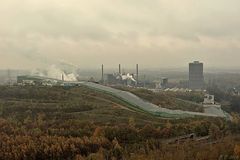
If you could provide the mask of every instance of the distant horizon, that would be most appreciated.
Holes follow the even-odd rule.
[[[171,72],[177,71],[184,72],[188,72],[188,64],[187,66],[175,67],[145,67],[140,65],[142,64],[139,64],[139,70],[143,70],[145,71],[149,70],[150,71],[160,71],[158,70],[167,71],[173,71]],[[240,74],[240,66],[238,67],[224,67],[212,66],[208,67],[204,66],[204,72],[216,72],[214,71],[221,72],[239,72]],[[10,68],[0,68],[0,71],[5,71],[9,70],[16,71],[31,71],[37,69],[47,70],[49,68],[47,67],[45,68],[28,68],[24,69]],[[81,71],[94,71],[101,70],[101,66],[100,64],[98,68],[90,67],[91,68],[85,67],[76,67],[76,69],[78,69]],[[118,69],[118,65],[115,66],[117,67],[110,67],[106,65],[104,65],[104,70],[109,71],[114,71],[114,69],[117,73]],[[135,72],[136,67],[135,65],[131,67],[123,67],[125,66],[121,64],[122,70],[134,70]]]

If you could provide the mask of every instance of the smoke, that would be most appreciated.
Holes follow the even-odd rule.
[[[76,68],[75,70],[72,68],[70,69],[65,66],[65,67],[57,65],[52,65],[47,69],[43,70],[39,69],[34,70],[32,74],[35,75],[43,77],[46,77],[55,79],[62,80],[62,76],[64,77],[64,81],[77,81],[78,74],[77,76],[76,72]]]
[[[117,74],[116,79],[126,80],[130,80],[134,82],[136,82],[136,80],[135,80],[133,75],[129,73],[125,74]]]
[[[60,60],[57,64],[57,68],[61,69],[63,71],[68,74],[72,73],[76,73],[76,71],[79,67],[75,65],[70,62],[68,62],[64,60]]]
[[[52,65],[47,72],[47,77],[60,80],[62,79],[62,75],[63,76],[65,81],[77,81],[77,79],[74,73],[72,73],[68,74],[59,68],[54,65]]]
[[[41,77],[45,77],[46,76],[46,72],[44,70],[38,69],[34,69],[31,71],[31,75],[36,75]]]
[[[133,76],[134,75],[132,75],[128,73],[129,74],[123,75],[122,76],[122,80],[126,80],[130,79],[131,81],[136,82],[136,81]]]

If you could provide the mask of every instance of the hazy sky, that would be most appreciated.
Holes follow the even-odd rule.
[[[120,63],[124,64],[127,68],[133,66],[137,63],[144,67],[179,67],[186,66],[189,61],[197,60],[204,61],[207,66],[223,67],[224,66],[240,66],[240,0],[1,0],[0,11],[0,68],[25,68],[46,66],[63,60],[74,64],[84,68],[90,67],[91,68],[98,67],[103,63],[107,66],[112,67]]]

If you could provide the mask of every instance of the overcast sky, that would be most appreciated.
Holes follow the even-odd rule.
[[[99,67],[103,62],[106,66],[113,67],[120,63],[128,67],[134,66],[138,63],[145,68],[152,67],[180,67],[187,66],[187,63],[194,60],[199,60],[205,62],[206,66],[215,67],[240,67],[240,0],[1,0],[0,11],[0,68],[26,68],[47,66],[62,61],[69,62],[84,68],[92,68]]]

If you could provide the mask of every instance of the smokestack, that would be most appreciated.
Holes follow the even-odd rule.
[[[8,80],[8,85],[11,85],[11,79],[10,70],[8,68],[7,72],[7,76],[8,78],[7,82]]]
[[[136,64],[136,81],[138,86],[139,71],[138,68],[139,70],[138,65],[138,64]]]
[[[62,81],[64,81],[64,74],[62,74]]]
[[[144,89],[146,86],[146,75],[144,75]]]
[[[102,63],[102,79],[101,80],[103,84],[104,82],[104,65]]]
[[[121,64],[119,64],[119,74],[121,74]]]

